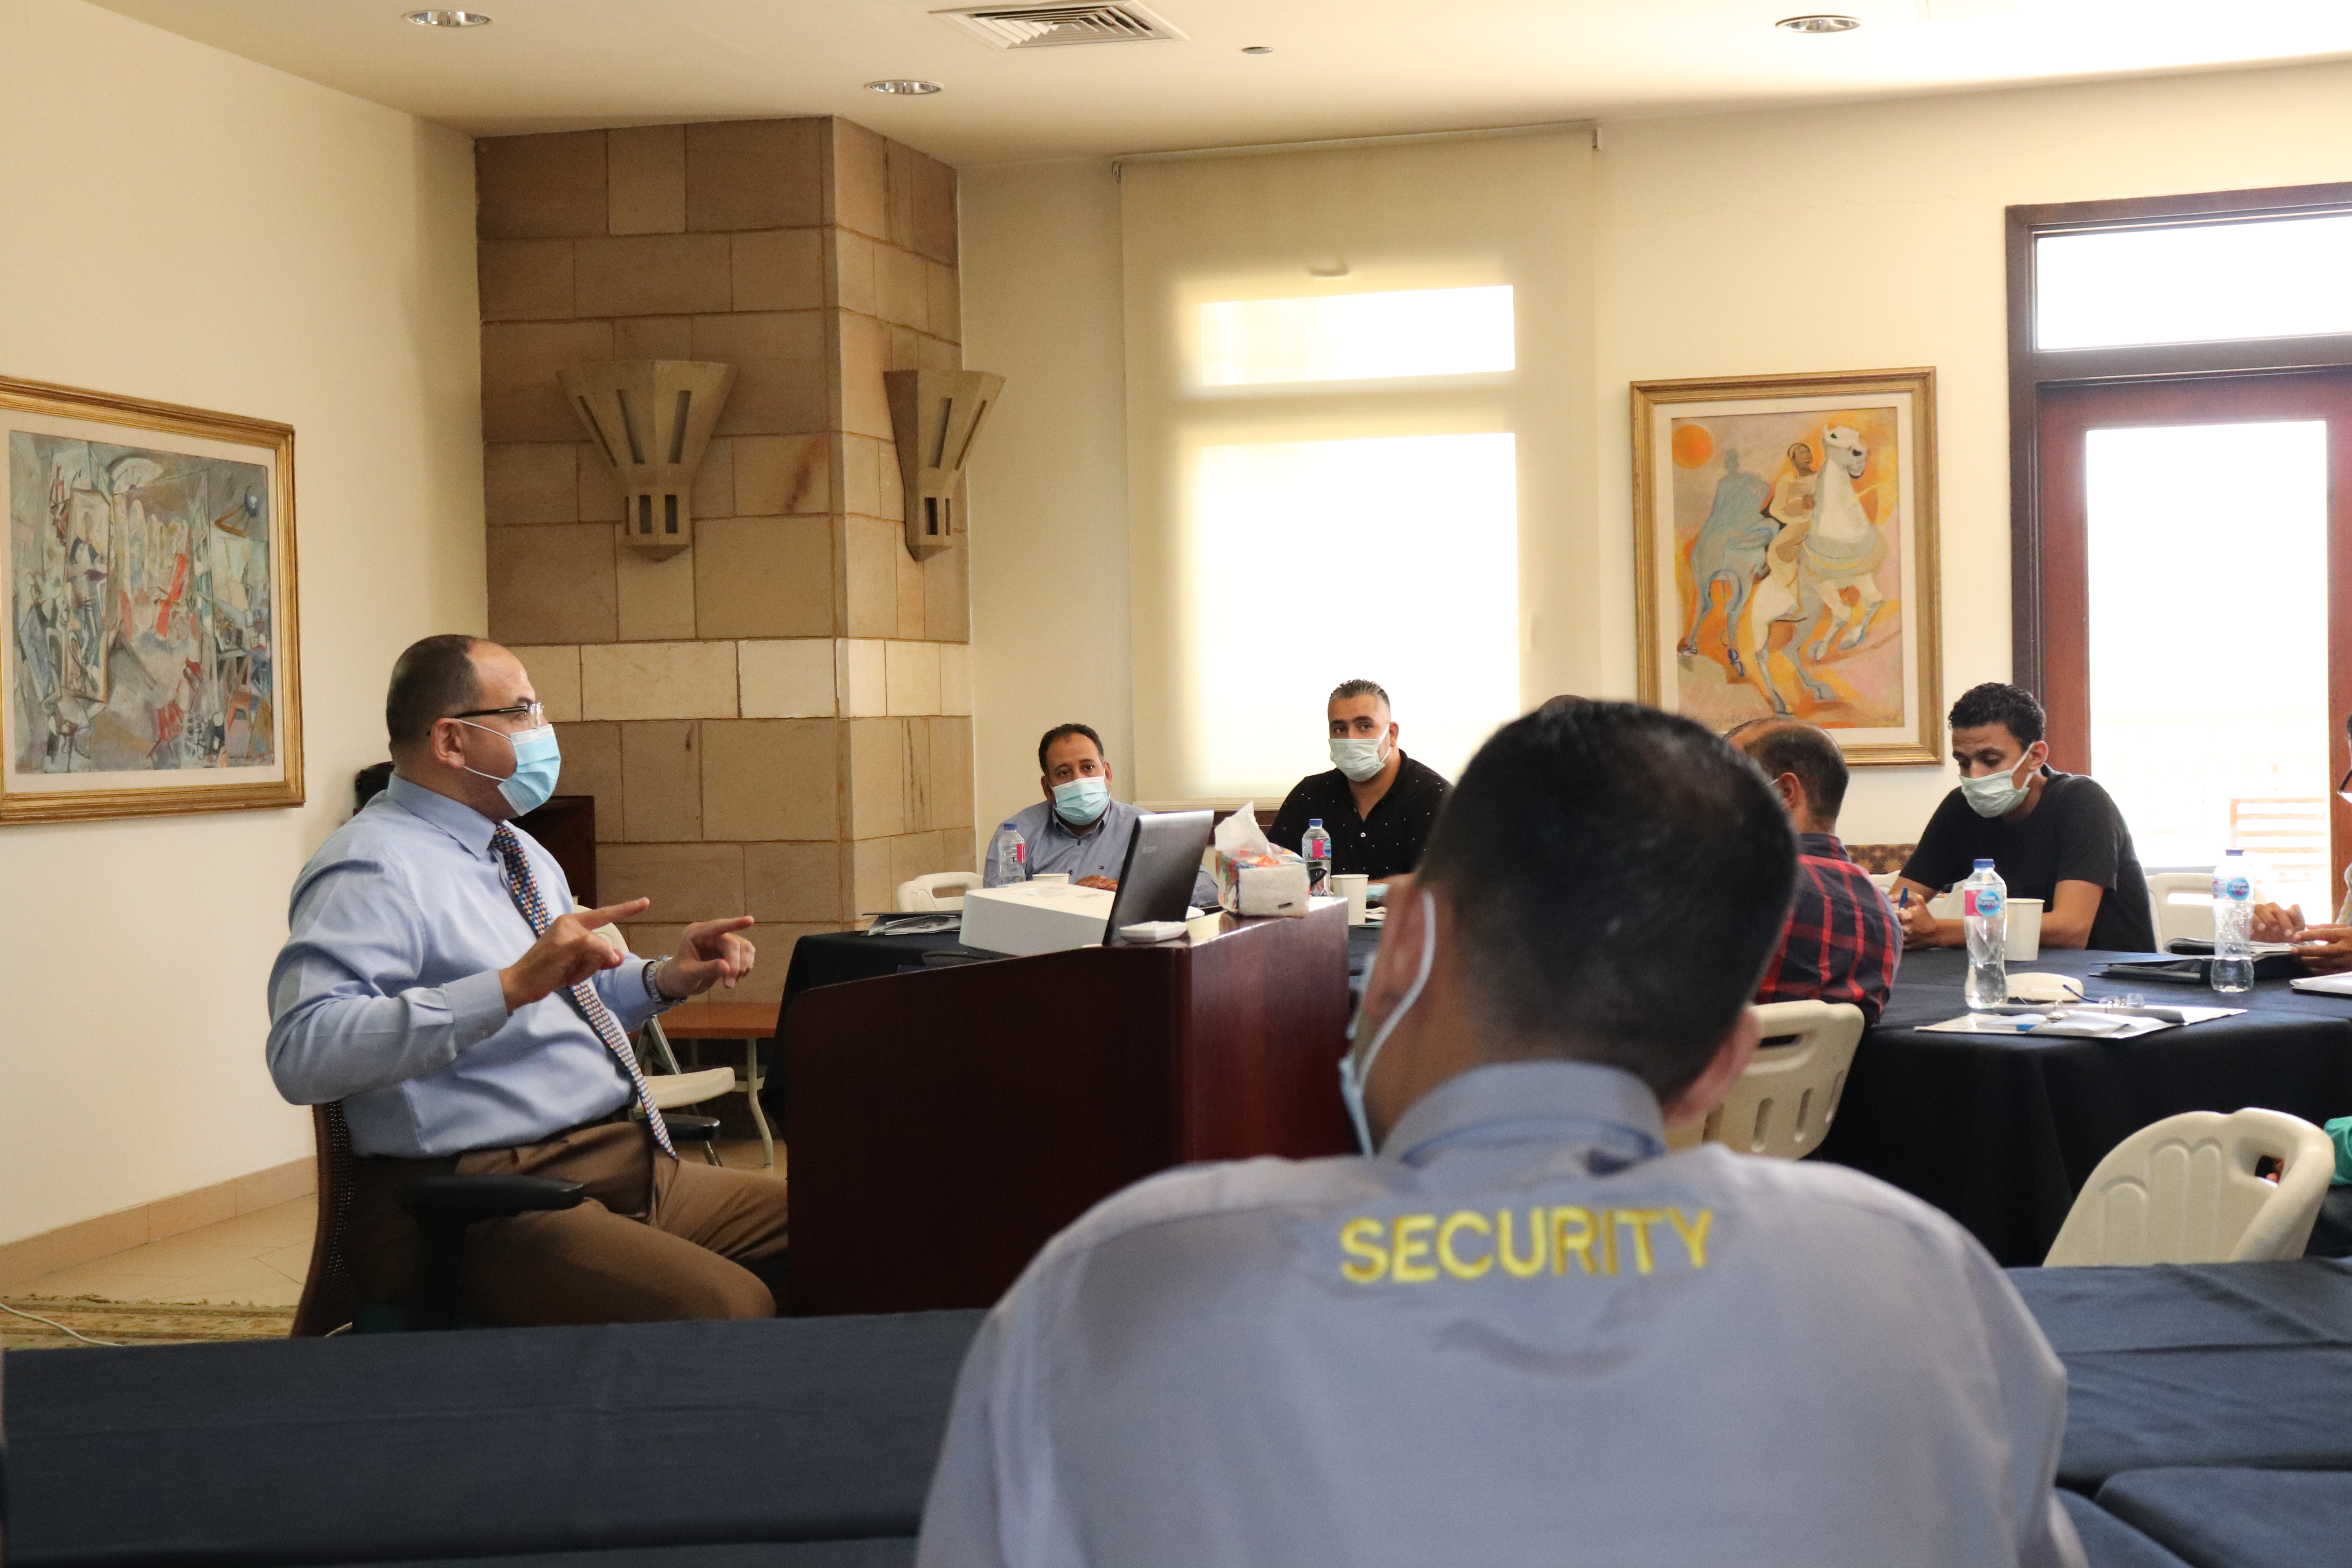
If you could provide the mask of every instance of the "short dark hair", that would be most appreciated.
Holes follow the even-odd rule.
[[[1512,1055],[1586,1059],[1633,1071],[1664,1100],[1680,1091],[1703,1070],[1746,1006],[1787,920],[1797,875],[1794,837],[1778,800],[1753,764],[1698,723],[1634,703],[1593,701],[1544,708],[1503,727],[1474,756],[1442,808],[1421,864],[1419,883],[1446,899],[1465,973]]]
[[[1376,682],[1366,679],[1354,679],[1344,681],[1333,689],[1327,700],[1327,704],[1365,696],[1375,697],[1381,705],[1392,707],[1389,695],[1382,687]]]
[[[1768,780],[1792,773],[1803,787],[1812,814],[1822,821],[1833,822],[1840,813],[1850,778],[1848,767],[1834,739],[1819,726],[1795,720],[1759,720],[1740,726],[1725,738],[1757,763]]]
[[[462,634],[442,634],[420,639],[404,651],[395,662],[388,689],[385,714],[390,746],[396,752],[421,742],[437,721],[478,706],[481,694],[478,674],[472,660],[472,650],[481,639]]]
[[[1038,761],[1042,775],[1049,771],[1047,754],[1052,746],[1060,741],[1075,736],[1084,736],[1093,743],[1099,757],[1107,758],[1099,735],[1092,727],[1083,723],[1071,722],[1055,726],[1045,732],[1038,745]]]
[[[2004,726],[2018,742],[2028,746],[2044,738],[2046,717],[2042,705],[2031,692],[2011,684],[1986,681],[1965,691],[1950,709],[1948,722],[1950,729],[1976,728],[1996,723]]]

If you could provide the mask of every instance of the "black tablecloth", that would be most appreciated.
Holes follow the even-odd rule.
[[[1858,1049],[1840,1108],[1818,1156],[1864,1170],[1923,1198],[1961,1221],[2003,1264],[2036,1264],[2048,1252],[2078,1189],[2100,1158],[2133,1131],[2179,1110],[2268,1107],[2318,1121],[2352,1112],[2352,1000],[2293,994],[2284,982],[2265,982],[2245,996],[2229,999],[2200,989],[2100,981],[2090,971],[2123,954],[2049,952],[2022,969],[2086,976],[2095,996],[2137,989],[2149,1000],[2246,1006],[2246,1015],[2124,1041],[1928,1034],[1916,1026],[1961,1016],[1965,956],[1955,949],[1906,956],[1883,1020]]]
[[[831,1542],[798,1560],[839,1566],[906,1561],[943,1429],[955,1375],[982,1313],[959,1311],[898,1316],[511,1330],[126,1349],[17,1352],[5,1357],[9,1564],[331,1563],[632,1550],[639,1558],[585,1556],[583,1563],[669,1562],[717,1568],[794,1558],[722,1549],[780,1542]],[[684,1547],[705,1548],[705,1556],[643,1555]]]

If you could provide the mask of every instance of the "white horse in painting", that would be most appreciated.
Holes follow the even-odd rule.
[[[1826,658],[1833,641],[1844,652],[1860,645],[1885,598],[1874,575],[1885,556],[1884,536],[1863,507],[1853,484],[1867,467],[1868,450],[1858,433],[1849,426],[1830,426],[1822,437],[1823,458],[1811,483],[1811,514],[1790,527],[1791,538],[1769,551],[1767,574],[1758,583],[1748,609],[1756,626],[1757,669],[1765,693],[1777,713],[1791,711],[1775,684],[1769,652],[1774,626],[1791,626],[1784,655],[1799,680],[1816,702],[1834,701],[1836,693],[1805,666]],[[1843,594],[1853,587],[1858,603],[1849,605]],[[1821,629],[1809,645],[1801,640],[1819,625]]]

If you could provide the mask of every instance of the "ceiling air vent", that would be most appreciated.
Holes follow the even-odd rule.
[[[1115,0],[1111,3],[995,6],[933,12],[936,16],[1000,49],[1184,39],[1186,36],[1153,12],[1132,0]]]

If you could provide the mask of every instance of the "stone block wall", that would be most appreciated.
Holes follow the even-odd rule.
[[[560,729],[566,763],[560,789],[597,796],[601,898],[653,897],[647,922],[628,931],[639,952],[666,950],[683,921],[748,910],[763,923],[761,966],[744,999],[779,994],[793,938],[888,907],[897,882],[921,872],[974,866],[967,557],[962,544],[920,563],[904,550],[898,467],[881,374],[887,368],[961,367],[954,171],[847,121],[821,117],[494,138],[477,142],[490,637],[517,648]],[[694,489],[695,546],[664,562],[624,550],[618,484],[560,395],[555,372],[577,363],[637,357],[725,360],[740,375]]]

